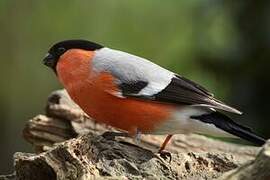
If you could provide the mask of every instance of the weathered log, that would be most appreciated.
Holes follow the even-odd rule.
[[[221,180],[255,180],[253,179],[260,180],[269,180],[270,178],[270,141],[268,141],[264,146],[255,159],[245,164],[244,165],[226,173],[219,178]]]
[[[270,142],[265,145],[263,149],[256,147],[240,145],[228,143],[198,135],[175,135],[167,149],[172,153],[172,161],[170,162],[156,153],[159,146],[166,137],[160,136],[142,135],[139,142],[133,138],[125,137],[108,138],[108,136],[101,136],[105,131],[117,131],[117,130],[95,122],[84,113],[69,97],[65,91],[61,90],[51,94],[46,105],[46,115],[39,115],[28,121],[23,132],[24,137],[28,142],[32,143],[36,150],[36,154],[20,153],[16,153],[14,156],[16,179],[23,179],[119,179],[139,179],[143,178],[160,179],[214,179],[218,178],[223,179],[246,179],[250,178],[263,179],[269,177],[270,167],[269,162]],[[14,179],[14,175],[8,177]]]

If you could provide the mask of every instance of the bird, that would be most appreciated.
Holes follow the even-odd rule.
[[[43,60],[44,64],[52,69],[60,82],[66,90],[71,98],[85,113],[98,122],[106,124],[126,132],[133,137],[139,134],[168,135],[160,147],[159,152],[163,152],[171,138],[175,134],[185,134],[189,133],[202,134],[218,137],[236,137],[241,138],[259,146],[263,145],[266,140],[252,131],[251,129],[234,121],[227,115],[228,113],[241,115],[242,112],[226,104],[214,97],[214,95],[205,88],[197,83],[162,67],[144,58],[118,50],[113,49],[91,41],[79,39],[74,39],[70,40],[65,40],[55,43],[49,48],[48,52]]]

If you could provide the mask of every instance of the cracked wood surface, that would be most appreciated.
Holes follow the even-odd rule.
[[[166,136],[142,135],[138,143],[134,138],[124,137],[117,137],[114,139],[108,139],[101,135],[107,131],[117,131],[117,130],[95,122],[90,118],[72,101],[64,90],[59,90],[52,93],[49,97],[47,102],[45,115],[38,115],[28,121],[23,132],[24,138],[34,146],[36,153],[32,154],[26,153],[16,153],[14,157],[15,171],[17,179],[140,179],[144,178],[149,179],[244,179],[269,179],[270,165],[269,166],[270,147],[269,142],[262,148],[234,144],[208,138],[204,136],[191,134],[189,135],[175,135],[167,148],[172,154],[172,160],[171,162],[159,156],[156,152]],[[15,178],[15,174],[1,177],[10,179]]]

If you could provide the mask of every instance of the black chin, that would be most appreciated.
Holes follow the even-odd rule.
[[[56,68],[57,60],[52,54],[47,54],[43,60],[43,64],[51,68],[56,72]]]

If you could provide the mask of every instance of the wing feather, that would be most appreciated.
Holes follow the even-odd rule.
[[[95,52],[95,56],[92,61],[93,69],[97,72],[108,72],[115,77],[115,82],[119,88],[119,93],[114,93],[121,98],[130,97],[144,99],[166,103],[172,103],[178,105],[183,105],[183,104],[195,106],[199,106],[223,110],[234,113],[241,114],[241,112],[234,108],[229,106],[222,102],[214,98],[213,94],[200,85],[188,79],[165,69],[153,63],[146,59],[120,51],[107,48],[103,48]]]
[[[171,81],[163,90],[158,93],[151,96],[149,96],[139,95],[139,93],[135,94],[124,93],[123,95],[127,97],[134,97],[148,99],[152,100],[166,103],[170,103],[182,105],[184,104],[198,106],[202,106],[226,111],[238,114],[242,114],[240,111],[234,108],[229,106],[222,102],[214,98],[214,95],[200,85],[179,75],[174,76]]]

